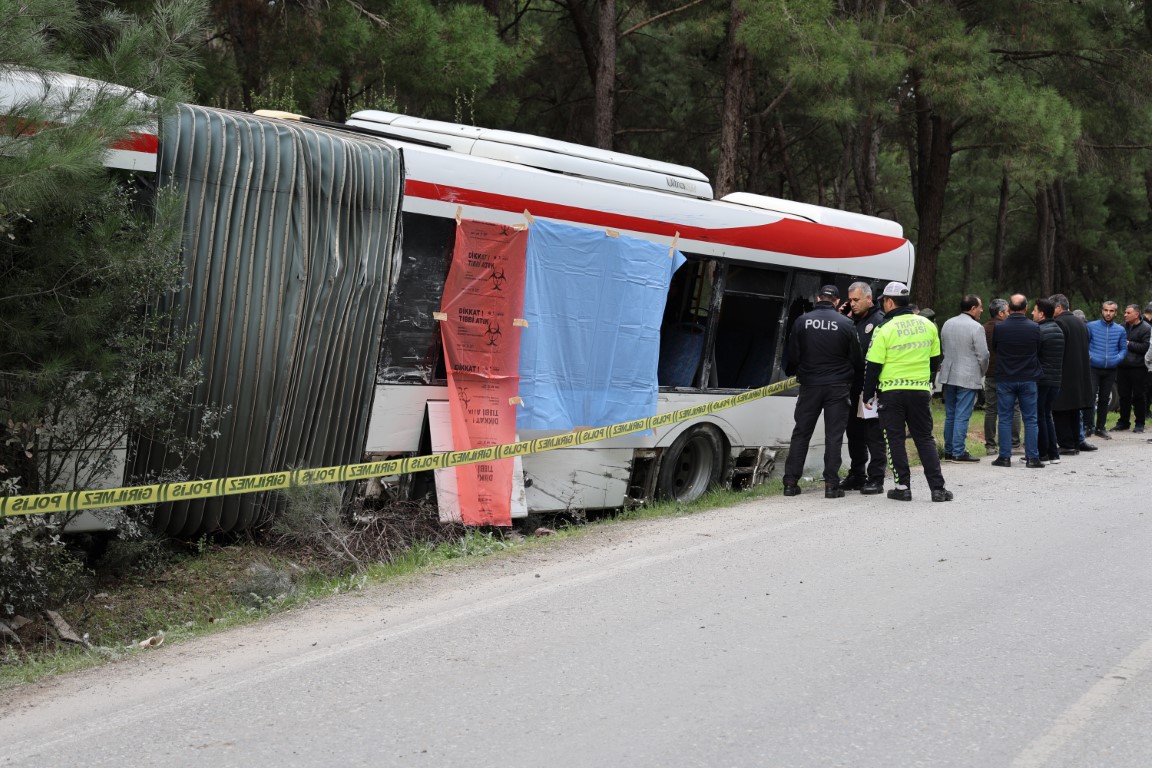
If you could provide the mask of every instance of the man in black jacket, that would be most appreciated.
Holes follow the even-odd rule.
[[[1151,328],[1143,319],[1138,305],[1129,303],[1124,312],[1125,329],[1127,336],[1127,349],[1124,359],[1118,364],[1119,418],[1113,430],[1126,430],[1131,427],[1130,412],[1135,414],[1133,432],[1144,433],[1145,418],[1147,410],[1145,399],[1145,388],[1146,370],[1144,358],[1149,346]]]
[[[857,490],[866,495],[883,493],[887,458],[883,431],[878,418],[865,419],[858,416],[856,405],[863,388],[863,374],[861,370],[853,381],[850,393],[850,404],[846,432],[850,462],[849,472],[839,485],[842,490]],[[868,282],[859,281],[849,286],[848,297],[851,318],[855,325],[862,354],[866,354],[874,330],[884,320],[884,314],[874,302],[872,289]]]
[[[863,367],[863,359],[854,323],[837,311],[839,292],[835,286],[825,285],[817,293],[813,309],[795,320],[789,337],[786,374],[798,376],[800,386],[794,413],[795,423],[784,473],[784,495],[793,497],[801,492],[797,482],[802,474],[810,441],[821,412],[825,421],[824,481],[826,498],[843,498],[844,492],[839,486],[839,473],[843,440],[849,409],[849,391],[854,378]]]
[[[1054,305],[1054,320],[1064,333],[1065,341],[1060,388],[1052,405],[1053,415],[1057,433],[1059,453],[1063,455],[1075,455],[1082,451],[1095,451],[1098,447],[1083,440],[1083,429],[1091,429],[1090,425],[1082,424],[1081,412],[1092,403],[1091,375],[1089,370],[1088,333],[1084,322],[1072,313],[1067,297],[1062,294],[1055,294],[1050,297]]]
[[[1060,456],[1052,406],[1060,389],[1063,369],[1065,344],[1064,330],[1055,322],[1055,304],[1051,299],[1039,298],[1035,304],[1032,317],[1041,329],[1041,342],[1039,356],[1042,372],[1037,389],[1038,444],[1041,462],[1060,463]]]
[[[1011,418],[1014,405],[1019,402],[1023,422],[1026,463],[1027,468],[1043,468],[1045,464],[1040,460],[1038,444],[1037,405],[1037,384],[1043,374],[1039,360],[1041,333],[1039,326],[1025,315],[1028,301],[1023,294],[1014,294],[1009,301],[1009,316],[994,327],[992,346],[996,353],[996,375],[999,416],[999,458],[992,462],[995,467],[1011,467]]]

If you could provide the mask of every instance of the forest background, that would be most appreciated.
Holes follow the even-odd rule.
[[[892,218],[902,223],[919,254],[912,292],[919,302],[950,314],[965,291],[991,297],[1021,291],[1031,296],[1063,292],[1090,312],[1104,298],[1143,304],[1152,298],[1152,258],[1147,243],[1152,184],[1152,4],[1119,0],[212,0],[204,66],[191,86],[201,104],[235,109],[278,108],[340,122],[365,107],[542,135],[696,167],[712,177],[717,195],[748,191]],[[146,12],[152,2],[121,2],[125,11]]]
[[[194,50],[202,64],[189,85],[194,102],[231,109],[275,108],[342,122],[356,110],[370,108],[547,136],[695,167],[710,175],[718,196],[734,191],[754,192],[892,218],[902,223],[919,254],[912,292],[922,306],[938,306],[948,316],[962,293],[1046,295],[1061,291],[1088,309],[1105,298],[1143,304],[1152,298],[1152,257],[1146,244],[1152,187],[1152,3],[1117,0],[209,0],[207,34]],[[91,12],[155,13],[154,0],[79,3]]]

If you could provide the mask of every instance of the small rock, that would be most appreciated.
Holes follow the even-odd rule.
[[[537,527],[533,533],[533,535],[539,537],[543,536],[547,536],[555,534],[555,530],[545,527]]]
[[[43,614],[49,621],[53,629],[62,641],[81,645],[85,645],[85,641],[70,627],[60,614],[54,611],[45,610]]]

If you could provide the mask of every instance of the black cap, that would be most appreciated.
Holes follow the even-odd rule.
[[[818,298],[827,298],[839,300],[839,292],[836,286],[832,285],[823,285],[820,289],[817,295]]]

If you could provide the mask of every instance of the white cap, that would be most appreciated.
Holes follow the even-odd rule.
[[[888,283],[884,289],[882,295],[890,297],[908,297],[910,293],[908,286],[903,283],[894,281]]]

